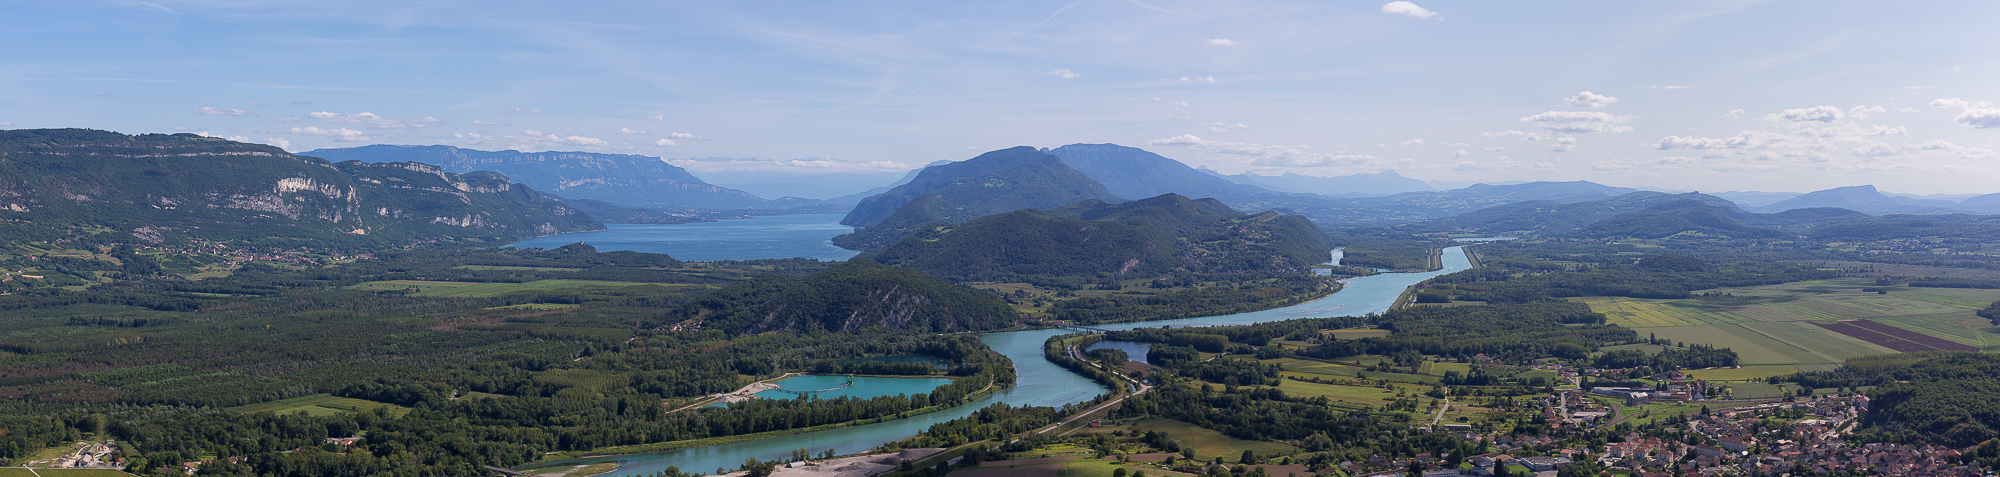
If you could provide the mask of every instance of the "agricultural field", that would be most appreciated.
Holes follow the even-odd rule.
[[[411,290],[418,296],[429,296],[463,298],[491,297],[513,292],[584,287],[617,287],[646,285],[670,288],[701,287],[706,285],[666,284],[651,284],[647,283],[577,280],[543,280],[521,283],[482,283],[408,280],[393,280],[361,283],[346,288],[373,291],[388,291]]]
[[[1340,329],[1326,331],[1338,339],[1355,339],[1376,337],[1375,338],[1390,336],[1390,331],[1382,329]]]
[[[1440,381],[1439,377],[1400,373],[1372,372],[1357,366],[1292,358],[1281,358],[1260,361],[1266,364],[1281,364],[1284,368],[1284,374],[1309,378],[1316,376],[1324,378],[1355,378],[1364,375],[1370,380],[1385,380],[1393,382],[1428,385]],[[1370,363],[1375,361],[1364,361]]]
[[[0,477],[38,477],[37,475],[28,469],[24,468],[0,467]]]
[[[2000,290],[1888,287],[1887,293],[1865,292],[1861,288],[1875,286],[1873,280],[1858,278],[1838,279],[1712,290],[1713,295],[1682,299],[1639,299],[1619,297],[1588,297],[1572,299],[1607,315],[1611,323],[1636,329],[1642,337],[1656,337],[1682,343],[1699,343],[1737,350],[1743,365],[1800,365],[1802,369],[1826,369],[1854,356],[1897,352],[1896,347],[1921,349],[1969,347],[2000,352],[2000,328],[1971,313],[2000,298]],[[1930,345],[1912,344],[1925,339],[1898,340],[1881,337],[1907,332],[1940,340]],[[1857,326],[1838,325],[1842,320],[1866,320]],[[1864,332],[1880,326],[1891,327],[1878,333]]]
[[[395,405],[359,399],[337,397],[326,394],[309,395],[230,408],[227,410],[243,413],[267,412],[278,413],[288,413],[305,412],[310,415],[321,416],[352,412],[372,411],[377,408],[387,408],[391,416],[399,416],[408,413],[410,409]]]
[[[1184,444],[1195,447],[1198,459],[1208,459],[1218,456],[1233,460],[1247,450],[1265,456],[1285,454],[1296,452],[1299,448],[1279,443],[1237,439],[1218,432],[1176,420],[1166,419],[1157,419],[1139,423],[1134,426],[1138,432],[1153,431],[1167,432]]]
[[[1794,365],[1755,365],[1736,368],[1724,368],[1686,371],[1695,378],[1710,381],[1740,381],[1789,374],[1794,374],[1799,371],[1799,367]]]

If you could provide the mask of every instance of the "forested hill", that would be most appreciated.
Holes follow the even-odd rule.
[[[33,225],[8,227],[0,241],[16,243],[69,239],[82,243],[184,243],[191,240],[221,242],[252,249],[360,250],[423,242],[500,243],[520,238],[603,228],[601,223],[549,196],[490,172],[452,174],[426,164],[341,162],[295,155],[278,148],[186,134],[130,136],[114,132],[80,129],[0,130],[0,220]]]
[[[842,224],[859,227],[868,227],[884,221],[919,197],[935,194],[949,206],[935,207],[940,211],[951,211],[950,215],[933,218],[937,221],[961,223],[974,217],[1023,209],[1036,209],[1056,207],[1089,199],[1117,202],[1125,200],[1109,192],[1103,185],[1063,163],[1062,159],[1031,147],[1022,146],[989,152],[968,160],[927,167],[909,182],[881,194],[864,199],[843,219]]]
[[[884,263],[907,266],[935,276],[962,281],[1002,281],[1028,276],[1093,276],[1152,277],[1189,273],[1303,274],[1312,265],[1325,262],[1332,246],[1324,232],[1303,217],[1270,212],[1242,214],[1213,199],[1194,200],[1170,194],[1122,204],[1089,201],[1046,211],[1024,210],[981,217],[961,226],[930,228],[867,256]]]
[[[372,145],[352,148],[314,150],[302,154],[339,161],[356,160],[374,163],[393,162],[417,162],[439,166],[450,172],[464,173],[478,170],[495,171],[512,177],[531,187],[568,198],[597,200],[626,207],[662,209],[727,209],[779,207],[783,206],[742,191],[712,185],[657,157],[580,152],[554,152],[484,151],[439,145],[431,146]],[[800,205],[817,202],[801,199]]]
[[[854,259],[818,273],[801,278],[771,274],[739,282],[699,298],[669,313],[660,325],[723,331],[732,335],[747,335],[773,331],[789,331],[806,333],[850,331],[879,327],[910,331],[942,333],[993,330],[1012,326],[1020,315],[994,294],[949,283],[905,268],[887,266],[865,259]]]

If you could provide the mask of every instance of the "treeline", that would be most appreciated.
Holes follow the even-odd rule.
[[[1389,422],[1378,416],[1338,411],[1325,397],[1295,398],[1274,387],[1247,387],[1219,390],[1208,384],[1195,385],[1170,377],[1162,380],[1152,392],[1129,399],[1113,416],[1159,415],[1215,430],[1239,439],[1297,442],[1310,454],[1291,457],[1292,462],[1306,461],[1314,469],[1345,461],[1364,461],[1373,456],[1388,458],[1409,457],[1417,454],[1450,455],[1459,460],[1481,448],[1451,433],[1427,433],[1417,431],[1405,424]]]
[[[1332,291],[1327,281],[1317,277],[1292,275],[1242,282],[1235,286],[1213,286],[1172,293],[1152,294],[1113,294],[1101,297],[1084,297],[1055,301],[1048,310],[1049,318],[1080,324],[1097,324],[1212,316],[1276,308],[1319,298]]]
[[[1643,260],[1629,264],[1604,264],[1578,271],[1548,271],[1500,266],[1473,269],[1437,277],[1431,281],[1432,293],[1450,296],[1448,301],[1480,301],[1502,303],[1526,303],[1586,296],[1610,296],[1667,299],[1693,297],[1692,291],[1729,287],[1743,287],[1835,278],[1841,274],[1836,270],[1823,270],[1787,263],[1741,261],[1718,265],[1707,264],[1694,257],[1663,255],[1664,260]]]

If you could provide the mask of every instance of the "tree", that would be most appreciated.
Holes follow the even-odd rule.
[[[1242,454],[1239,460],[1239,463],[1248,464],[1254,464],[1256,461],[1256,456],[1252,450],[1245,450]]]

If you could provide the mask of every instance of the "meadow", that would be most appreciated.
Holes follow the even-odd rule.
[[[1971,313],[2000,298],[2000,290],[1888,287],[1886,294],[1861,289],[1874,287],[1874,281],[1858,277],[1763,286],[1715,289],[1689,299],[1642,299],[1618,297],[1588,297],[1572,299],[1606,315],[1610,323],[1633,328],[1643,337],[1657,337],[1680,343],[1698,343],[1735,349],[1746,368],[1773,370],[1759,366],[1797,365],[1804,370],[1827,369],[1854,356],[1889,353],[1893,350],[1814,325],[1859,318],[1987,350],[2000,351],[2000,328]]]
[[[1169,433],[1184,444],[1195,447],[1198,459],[1208,459],[1220,456],[1232,462],[1246,450],[1265,456],[1296,452],[1299,448],[1281,443],[1237,439],[1215,431],[1172,419],[1157,419],[1139,423],[1134,426],[1138,432],[1157,431]]]
[[[401,406],[359,399],[337,397],[326,394],[313,394],[309,395],[229,408],[230,411],[245,413],[268,412],[282,414],[304,412],[310,415],[320,416],[354,412],[372,411],[377,408],[387,408],[390,416],[402,416],[411,410]]]

